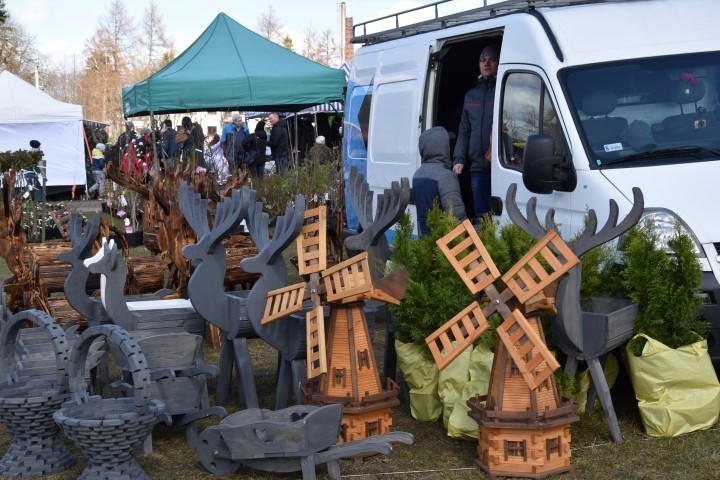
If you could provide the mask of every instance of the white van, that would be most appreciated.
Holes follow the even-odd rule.
[[[478,56],[486,44],[501,44],[492,138],[492,202],[494,214],[503,217],[505,195],[510,184],[518,184],[517,200],[522,209],[532,195],[537,197],[539,218],[551,207],[566,239],[582,227],[587,208],[594,208],[601,223],[607,218],[609,198],[618,201],[622,217],[631,207],[633,186],[640,187],[644,195],[646,212],[660,233],[669,233],[677,220],[695,240],[703,271],[704,316],[711,322],[710,353],[716,363],[720,360],[720,112],[720,4],[717,0],[509,1],[444,16],[441,11],[454,3],[450,0],[354,26],[354,43],[362,43],[353,60],[347,88],[343,152],[346,176],[353,165],[363,173],[376,196],[402,177],[411,178],[419,165],[418,136],[426,129],[438,125],[457,133],[465,92],[471,88],[478,75]],[[394,27],[422,12],[429,8],[430,18],[414,25]],[[545,163],[523,182],[523,162],[537,166],[540,159]],[[356,216],[348,210],[348,227],[355,228]],[[389,21],[393,28],[373,32]]]

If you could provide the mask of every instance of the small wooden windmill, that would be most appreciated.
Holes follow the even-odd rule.
[[[326,215],[325,206],[306,211],[304,225],[297,239],[298,267],[300,275],[309,275],[309,281],[269,292],[263,324],[277,320],[302,310],[303,299],[310,297],[313,306],[307,313],[307,349],[308,403],[320,405],[338,403],[345,405],[340,441],[351,441],[378,434],[388,433],[391,425],[390,410],[398,404],[396,387],[393,383],[384,389],[378,373],[364,311],[364,302],[371,299],[398,304],[404,295],[408,279],[405,271],[397,271],[373,283],[371,276],[367,252],[362,252],[343,262],[328,268],[326,261]],[[328,328],[325,327],[324,303],[328,305],[330,311]]]
[[[509,271],[501,276],[471,223],[467,220],[438,241],[438,245],[473,294],[484,294],[483,305],[474,301],[425,340],[441,371],[490,327],[487,317],[497,312],[504,320],[497,330],[499,338],[493,364],[488,394],[469,401],[470,415],[479,425],[479,440],[477,466],[491,475],[518,476],[537,478],[570,470],[570,442],[569,423],[577,420],[574,404],[562,401],[551,373],[561,367],[545,344],[542,328],[537,316],[526,317],[519,309],[510,308],[509,301],[525,304],[537,301],[544,289],[552,284],[578,263],[578,259],[555,231],[550,231]],[[506,287],[502,292],[497,291],[494,282],[500,278]]]

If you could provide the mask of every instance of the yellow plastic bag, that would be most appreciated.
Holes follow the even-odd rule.
[[[632,382],[647,435],[658,437],[671,437],[694,431],[708,428],[717,423],[720,415],[720,385],[707,350],[707,342],[703,340],[674,350],[645,335],[637,335],[648,340],[640,357],[635,356],[628,345],[627,350]]]
[[[577,378],[580,383],[580,392],[572,397],[577,405],[577,413],[580,414],[584,413],[586,409],[587,398],[591,380],[591,378],[589,370],[585,370],[579,374]],[[607,358],[603,370],[603,371],[609,390],[613,387],[619,373],[619,365],[617,359],[614,354],[610,353]],[[599,404],[599,398],[596,396],[595,404]],[[593,406],[589,409],[592,410]]]
[[[467,405],[467,401],[476,395],[483,395],[487,394],[494,355],[489,351],[479,346],[472,351],[468,368],[468,376],[469,380],[464,385],[461,393],[455,400],[452,411],[449,416],[447,425],[448,437],[477,441],[478,427],[477,422],[468,415],[469,409]]]
[[[438,373],[438,394],[443,406],[443,424],[447,429],[449,417],[455,406],[456,400],[460,398],[464,387],[468,380],[468,373],[471,357],[471,350],[466,349],[444,369]]]
[[[438,369],[434,361],[423,351],[424,347],[411,343],[405,343],[395,340],[395,347],[399,366],[409,390],[410,404],[410,410],[413,418],[423,421],[434,421],[441,417],[442,411],[442,404],[438,395]]]

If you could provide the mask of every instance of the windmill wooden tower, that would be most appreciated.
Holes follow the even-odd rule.
[[[307,403],[320,405],[338,403],[344,405],[341,441],[350,441],[388,432],[392,423],[389,411],[398,404],[397,387],[390,379],[384,386],[379,376],[365,314],[365,300],[398,304],[404,295],[408,280],[407,273],[401,269],[383,277],[374,263],[382,249],[385,231],[395,223],[406,207],[410,196],[409,180],[403,179],[379,196],[375,218],[367,216],[362,234],[351,237],[345,242],[348,250],[358,254],[332,267],[326,267],[326,214],[323,206],[306,212],[305,221],[297,240],[298,266],[301,275],[310,276],[308,281],[268,293],[264,323],[274,321],[301,310],[303,298],[311,298],[312,307],[307,314]],[[372,194],[366,190],[361,196],[371,212]],[[325,327],[324,304],[329,308],[329,324]]]
[[[326,215],[325,206],[306,211],[305,223],[297,239],[299,274],[309,276],[309,281],[269,292],[263,324],[275,321],[302,310],[303,298],[310,297],[312,306],[306,314],[307,364],[307,400],[310,405],[344,404],[340,441],[351,441],[389,432],[392,424],[389,411],[398,404],[396,384],[391,383],[384,388],[379,376],[363,307],[365,300],[373,299],[398,304],[405,292],[408,276],[401,270],[374,282],[371,278],[367,252],[363,252],[332,267],[326,267]],[[324,304],[329,307],[329,325],[325,327]]]
[[[479,425],[477,466],[492,476],[518,476],[537,478],[571,470],[569,424],[577,420],[575,405],[561,399],[552,375],[560,366],[545,344],[542,328],[537,314],[526,318],[521,309],[511,307],[510,303],[524,305],[527,311],[536,310],[538,305],[547,308],[552,306],[552,299],[544,297],[543,291],[578,263],[578,259],[554,230],[545,235],[511,270],[501,276],[471,223],[467,220],[436,243],[474,295],[483,295],[481,302],[474,301],[425,340],[441,371],[491,326],[486,318],[497,312],[504,320],[497,330],[498,339],[488,393],[468,401],[469,414]],[[499,292],[494,283],[499,278],[507,288]]]

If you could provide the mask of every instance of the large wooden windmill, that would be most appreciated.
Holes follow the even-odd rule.
[[[526,318],[522,311],[511,305],[535,305],[552,306],[552,298],[543,298],[543,290],[554,283],[579,261],[555,230],[548,233],[509,271],[501,275],[470,221],[465,221],[436,243],[474,295],[481,296],[481,300],[473,302],[425,339],[438,366],[442,370],[489,328],[488,316],[498,312],[504,322],[497,328],[498,339],[488,393],[469,402],[470,414],[479,424],[479,440],[477,466],[491,475],[543,478],[548,475],[570,470],[570,440],[569,423],[576,421],[575,406],[560,397],[552,375],[560,366],[545,344],[542,328],[537,314]],[[499,292],[495,285],[500,279],[506,288]]]
[[[405,293],[408,279],[406,271],[397,271],[384,276],[379,266],[387,259],[388,244],[384,234],[404,212],[410,197],[410,186],[407,177],[395,182],[379,196],[373,217],[373,193],[354,168],[351,172],[351,196],[355,209],[361,213],[362,232],[345,240],[345,247],[353,257],[334,266],[327,267],[325,212],[323,207],[307,211],[304,224],[297,239],[298,263],[300,274],[309,277],[307,281],[269,293],[263,322],[271,322],[300,311],[306,298],[311,300],[307,315],[307,402],[317,404],[340,403],[344,405],[343,424],[341,439],[348,441],[388,432],[391,425],[390,409],[397,404],[397,386],[389,379],[384,387],[378,373],[366,319],[367,301],[374,304],[399,303]],[[329,323],[325,328],[325,309],[329,309]]]
[[[308,281],[268,292],[263,326],[303,310],[303,299],[309,298],[311,305],[306,313],[307,367],[307,403],[320,405],[337,403],[345,405],[341,441],[350,441],[388,432],[391,425],[390,410],[398,404],[396,387],[383,388],[378,373],[364,311],[364,302],[371,299],[398,304],[404,295],[408,275],[401,271],[389,275],[375,282],[371,278],[367,252],[363,252],[328,269],[326,258],[326,207],[319,207],[305,212],[305,222],[297,238],[298,268],[301,275],[310,277]],[[325,306],[329,307],[329,325],[325,326]]]

